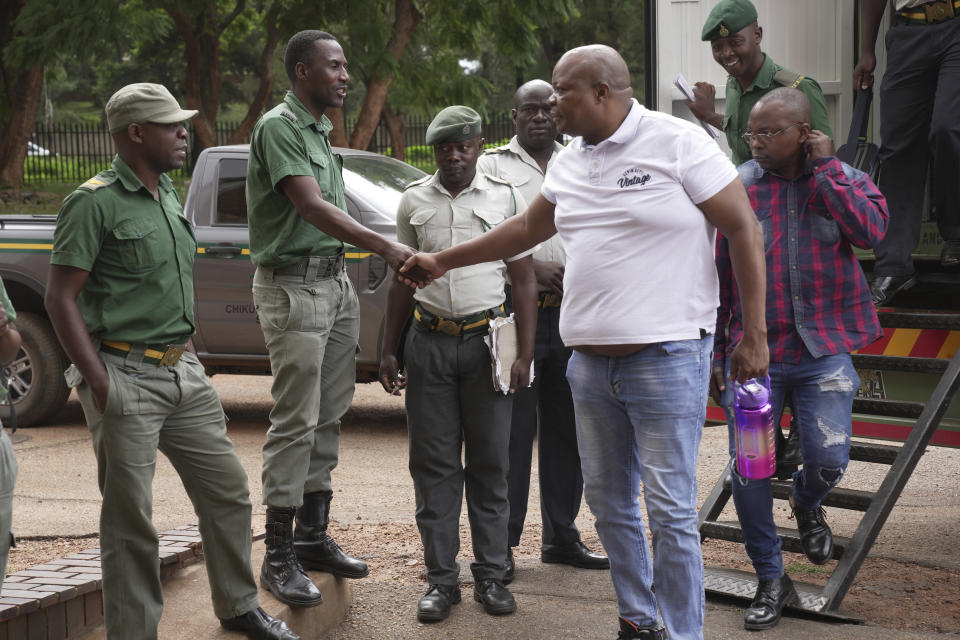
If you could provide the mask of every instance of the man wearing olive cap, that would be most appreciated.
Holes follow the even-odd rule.
[[[459,516],[465,487],[475,561],[470,565],[475,579],[474,597],[489,614],[509,614],[517,608],[513,597],[503,584],[507,558],[509,438],[513,398],[493,389],[490,353],[483,339],[491,319],[504,314],[505,275],[511,275],[518,340],[518,357],[510,372],[510,393],[528,386],[535,339],[537,286],[528,250],[510,258],[469,266],[444,275],[415,293],[397,281],[389,292],[386,323],[380,357],[380,381],[387,392],[397,394],[405,385],[410,448],[410,469],[416,493],[416,517],[423,545],[429,588],[417,605],[420,621],[439,621],[449,616],[451,605],[461,601],[458,584]],[[397,215],[397,239],[416,250],[438,251],[480,236],[527,207],[522,195],[501,178],[477,172],[476,167],[483,146],[480,115],[466,106],[451,106],[439,112],[427,129],[426,142],[434,147],[438,172],[411,184],[401,198]],[[414,315],[404,343],[406,378],[400,376],[397,356],[404,325]]]
[[[747,122],[751,109],[762,96],[778,86],[786,86],[798,89],[806,95],[811,105],[811,127],[833,138],[822,89],[815,80],[796,73],[777,64],[761,50],[763,30],[757,23],[758,12],[750,0],[721,0],[711,11],[702,29],[701,40],[710,42],[714,59],[729,74],[725,97],[725,115],[715,112],[715,86],[706,82],[697,82],[694,87],[695,100],[686,103],[696,117],[724,131],[735,166],[752,159],[749,145],[742,137],[747,131]]]
[[[246,476],[227,434],[223,409],[200,361],[187,347],[195,328],[192,266],[197,247],[190,221],[185,219],[177,193],[165,172],[182,167],[187,151],[187,132],[182,123],[198,112],[183,109],[164,86],[138,82],[120,89],[108,101],[105,114],[118,151],[110,168],[87,181],[64,200],[56,225],[45,305],[58,336],[72,364],[65,374],[69,385],[76,388],[92,437],[102,498],[100,537],[105,626],[110,640],[155,640],[162,607],[157,535],[152,523],[152,484],[158,448],[179,472],[198,517],[214,607],[222,626],[263,640],[295,640],[299,636],[260,609],[251,566],[251,506]]]

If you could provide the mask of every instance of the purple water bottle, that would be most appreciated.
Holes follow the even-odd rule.
[[[751,479],[765,479],[771,477],[776,470],[775,439],[772,407],[770,403],[770,379],[768,374],[765,387],[758,379],[751,379],[742,384],[734,381],[734,398],[737,471],[741,477]]]

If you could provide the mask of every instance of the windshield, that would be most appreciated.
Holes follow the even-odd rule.
[[[402,192],[408,184],[426,175],[424,172],[408,164],[386,156],[362,155],[344,155],[343,160],[344,167],[343,178],[347,190],[360,198],[373,209],[390,217],[395,217]]]

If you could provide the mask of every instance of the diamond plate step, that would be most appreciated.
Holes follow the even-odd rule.
[[[755,575],[748,572],[711,566],[704,566],[704,579],[705,589],[707,593],[731,597],[750,602],[756,592],[757,582]],[[863,620],[839,612],[828,612],[823,610],[827,603],[827,598],[822,595],[822,587],[794,580],[794,584],[800,598],[800,604],[788,607],[787,616],[791,610],[798,610],[836,621],[861,624]]]

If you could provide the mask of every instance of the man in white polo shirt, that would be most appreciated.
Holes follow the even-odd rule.
[[[481,237],[435,254],[418,253],[402,269],[420,265],[436,278],[449,269],[515,255],[559,232],[567,254],[560,322],[561,339],[574,350],[566,371],[574,399],[585,494],[610,561],[620,618],[620,638],[699,640],[702,635],[704,601],[702,563],[696,513],[696,462],[705,409],[718,295],[713,245],[717,228],[729,241],[747,328],[731,359],[731,375],[743,379],[765,374],[769,358],[764,317],[765,270],[762,235],[734,166],[697,126],[644,108],[632,98],[627,65],[615,50],[600,44],[569,50],[554,67],[552,109],[559,131],[579,136],[559,154],[530,208]],[[653,542],[653,559],[649,555],[638,498],[642,482]]]

